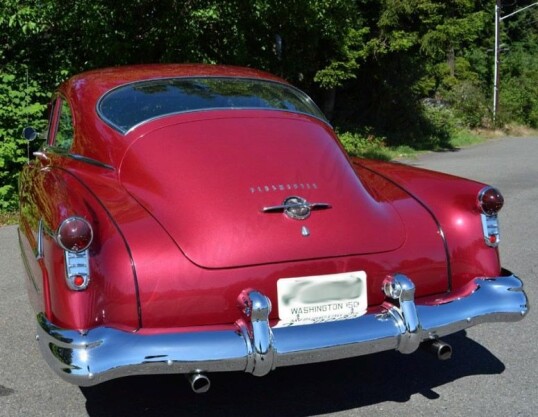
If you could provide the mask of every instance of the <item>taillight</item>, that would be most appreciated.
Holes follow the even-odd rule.
[[[80,217],[69,217],[60,224],[57,234],[57,241],[60,246],[67,251],[72,252],[80,252],[86,250],[92,242],[93,238],[93,231],[91,226],[88,221]]]
[[[85,290],[88,286],[90,282],[90,273],[89,256],[88,249],[80,252],[75,252],[65,251],[65,259],[66,275],[65,277],[67,285],[71,290],[80,291]]]
[[[58,243],[64,250],[66,275],[65,277],[67,286],[72,290],[77,291],[81,291],[86,289],[90,282],[90,257],[88,249],[92,242],[93,238],[93,230],[89,222],[81,217],[74,216],[68,218],[61,223],[56,234],[56,239]]]
[[[489,247],[497,247],[500,242],[500,237],[499,224],[497,214],[502,208],[504,203],[504,199],[501,193],[497,189],[488,186],[481,190],[478,195],[478,206],[482,212],[481,216],[484,241]]]
[[[483,213],[487,215],[494,215],[498,213],[502,208],[504,203],[504,199],[501,193],[496,189],[492,187],[486,187],[479,192],[478,199],[479,206]]]

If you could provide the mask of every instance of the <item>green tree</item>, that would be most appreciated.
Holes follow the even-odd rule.
[[[21,2],[13,0],[5,0],[0,7],[0,64],[0,211],[13,210],[17,207],[17,187],[18,173],[22,165],[27,159],[27,144],[22,138],[22,128],[29,124],[44,127],[41,121],[44,111],[44,94],[42,89],[31,73],[31,62],[28,58],[31,47],[29,39],[39,33],[41,29],[41,20],[37,2]]]
[[[493,15],[495,0],[189,0],[2,0],[0,6],[0,210],[14,208],[17,173],[25,159],[27,145],[18,138],[24,124],[43,125],[43,109],[50,91],[68,76],[85,70],[116,65],[167,62],[198,62],[250,66],[275,73],[304,89],[318,101],[336,126],[356,132],[345,137],[351,147],[360,148],[351,142],[356,138],[385,137],[387,143],[429,148],[449,146],[448,139],[457,127],[487,125],[490,111],[493,56]],[[501,120],[537,125],[537,36],[538,7],[504,21],[502,27],[504,50],[501,60]],[[532,2],[520,0],[516,3],[502,4],[506,14]],[[431,107],[432,98],[440,107]]]

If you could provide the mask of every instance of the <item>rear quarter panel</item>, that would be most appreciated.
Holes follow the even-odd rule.
[[[101,203],[77,176],[77,169],[56,168],[50,167],[40,168],[36,166],[28,168],[21,178],[21,202],[20,213],[21,245],[24,249],[23,255],[27,265],[27,269],[36,286],[29,286],[30,298],[36,313],[44,311],[48,319],[60,326],[76,329],[86,329],[100,325],[113,325],[119,328],[134,329],[139,327],[137,291],[132,261],[123,237]],[[65,267],[64,250],[56,243],[55,234],[58,227],[63,220],[74,215],[87,219],[94,228],[94,238],[90,248],[90,285],[86,291],[73,291],[68,288],[65,281]],[[41,221],[43,232],[43,258],[39,260],[35,258],[38,232],[38,226]],[[102,169],[90,167],[72,160],[73,165],[80,165],[79,170],[87,175],[102,175],[102,172],[87,172]],[[60,165],[62,161],[57,161],[52,157],[50,166]]]
[[[376,172],[395,183],[408,192],[432,212],[439,223],[447,246],[450,264],[451,278],[451,289],[455,290],[463,286],[475,277],[500,276],[501,268],[498,250],[485,244],[483,235],[479,209],[477,203],[477,196],[480,190],[487,185],[482,183],[450,175],[422,169],[401,164],[354,159],[353,164],[357,167],[363,167]]]

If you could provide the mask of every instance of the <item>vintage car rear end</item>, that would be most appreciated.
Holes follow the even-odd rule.
[[[476,182],[401,165],[348,158],[322,114],[306,96],[275,77],[256,71],[223,66],[139,66],[92,72],[75,77],[60,88],[52,116],[48,143],[21,175],[21,248],[29,276],[29,294],[38,318],[38,342],[48,364],[67,381],[80,385],[93,385],[110,379],[137,374],[182,373],[191,375],[192,386],[198,393],[209,388],[208,372],[245,371],[261,377],[277,367],[344,358],[388,350],[412,353],[422,344],[433,345],[442,359],[450,356],[451,348],[439,338],[482,322],[519,320],[529,311],[521,281],[500,266],[498,251],[500,239],[497,217],[503,198],[496,189]],[[66,125],[72,129],[67,145],[57,146],[56,140]]]

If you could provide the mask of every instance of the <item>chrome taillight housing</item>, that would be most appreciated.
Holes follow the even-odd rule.
[[[81,217],[74,216],[66,219],[59,226],[57,233],[57,241],[60,246],[67,251],[72,252],[80,252],[86,250],[92,242],[93,238],[93,230],[88,221]]]
[[[488,186],[481,190],[478,195],[478,206],[482,213],[481,214],[482,226],[485,244],[491,247],[497,247],[500,242],[500,238],[499,223],[497,214],[502,208],[504,203],[504,199],[501,193],[495,188]]]
[[[478,196],[478,200],[479,206],[483,213],[487,215],[496,215],[502,208],[504,203],[504,199],[501,193],[496,189],[492,187],[486,187],[481,190]]]
[[[89,253],[87,249],[81,252],[73,252],[65,251],[65,257],[66,275],[65,277],[67,286],[72,290],[77,291],[81,291],[86,289],[90,282]]]
[[[84,290],[88,287],[90,280],[89,255],[89,247],[93,240],[93,230],[89,222],[81,217],[74,216],[66,219],[59,226],[56,236],[56,240],[60,246],[64,249],[66,273],[66,284],[72,290],[79,291]]]

